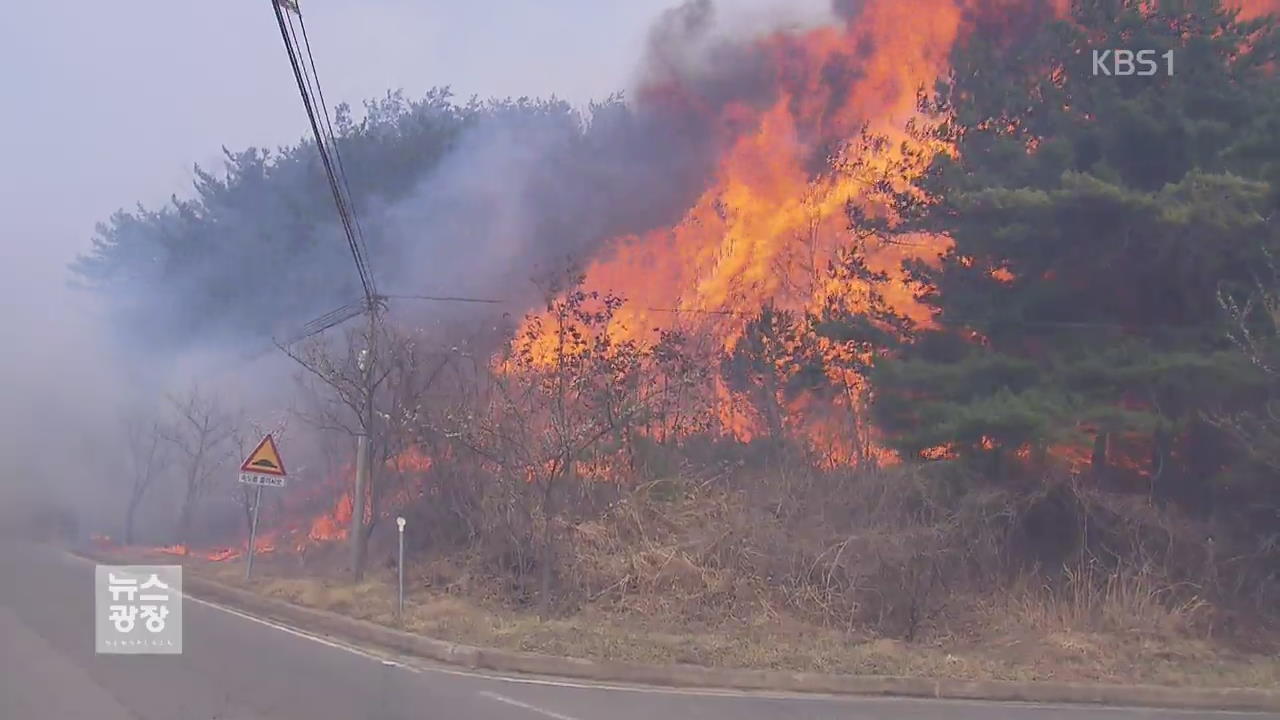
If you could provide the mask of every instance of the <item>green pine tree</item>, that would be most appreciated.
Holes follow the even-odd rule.
[[[955,154],[938,154],[920,186],[929,200],[900,199],[907,228],[946,234],[955,244],[936,267],[920,262],[910,269],[930,289],[923,298],[936,308],[938,323],[897,357],[880,363],[874,375],[878,417],[901,452],[912,456],[943,446],[1002,475],[1017,465],[1040,464],[1064,447],[1087,457],[1100,477],[1114,460],[1136,465],[1170,490],[1194,491],[1227,461],[1222,452],[1206,452],[1204,410],[1255,392],[1261,379],[1225,339],[1218,290],[1244,285],[1277,235],[1269,219],[1276,208],[1275,129],[1280,122],[1280,85],[1271,71],[1280,43],[1273,20],[1242,21],[1216,0],[1091,0],[1075,3],[1070,18],[1016,38],[1002,37],[998,28],[980,28],[975,40],[955,53],[952,75],[940,83],[927,105],[937,119],[936,134],[954,144]],[[1094,76],[1092,51],[1117,48],[1173,51],[1173,72],[1147,77]],[[1119,446],[1126,457],[1108,457]]]

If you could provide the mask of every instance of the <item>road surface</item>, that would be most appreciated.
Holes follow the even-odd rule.
[[[722,693],[607,686],[550,679],[501,677],[398,658],[387,658],[294,631],[188,597],[184,605],[184,654],[164,656],[95,655],[93,645],[92,564],[53,547],[0,540],[0,720],[652,720],[761,720],[779,718],[810,720],[1129,720],[1164,718],[1257,718],[1278,716],[1083,707]]]

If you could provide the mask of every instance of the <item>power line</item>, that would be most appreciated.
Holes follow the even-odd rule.
[[[365,309],[362,304],[357,302],[344,305],[303,325],[299,331],[282,342],[286,346],[291,345],[313,336],[319,334],[363,313]]]
[[[1222,325],[1210,322],[1180,324],[1158,323],[1135,323],[1092,321],[1044,320],[1001,318],[943,317],[948,324],[987,327],[1000,326],[1078,329],[1171,331],[1194,332],[1219,329]],[[499,305],[530,305],[513,299],[407,294],[393,294],[380,296],[389,299]],[[702,315],[732,317],[757,317],[760,313],[759,309],[751,310],[655,307],[637,307],[638,311],[682,315]]]
[[[337,140],[330,121],[331,116],[328,110],[322,87],[319,81],[304,18],[299,6],[297,13],[298,19],[308,60],[315,83],[316,95],[320,103],[323,118],[329,134],[330,143],[348,201],[354,206],[354,202],[348,181],[348,177]],[[362,257],[368,257],[368,252],[361,223],[358,216],[353,211],[352,216]],[[376,295],[377,291],[372,274],[369,274],[369,281]]]
[[[294,40],[290,33],[292,22],[286,19],[280,0],[270,0],[272,5],[286,50],[322,162],[338,213],[359,277],[367,305],[371,312],[375,304],[376,291],[367,268],[355,227],[354,208],[349,206],[344,193],[345,181],[340,182],[328,146],[337,143],[323,131],[319,122],[310,89],[311,77],[315,76],[315,87],[320,87],[313,63],[310,69],[310,76],[304,74],[304,70],[300,63]],[[296,3],[291,3],[289,10],[301,14]]]
[[[411,295],[405,295],[387,295],[381,296],[390,299],[417,300],[425,301],[482,304],[511,304],[511,301],[507,300],[487,298],[476,298],[456,296]]]

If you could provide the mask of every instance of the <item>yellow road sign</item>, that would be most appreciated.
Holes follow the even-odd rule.
[[[241,466],[242,473],[249,473],[282,477],[287,475],[286,471],[272,435],[268,434],[262,440]]]

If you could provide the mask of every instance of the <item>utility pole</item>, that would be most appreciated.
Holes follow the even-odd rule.
[[[357,436],[356,471],[351,526],[353,565],[353,572],[355,581],[362,581],[364,556],[364,520],[365,504],[364,500],[368,479],[368,431],[362,431]]]
[[[368,326],[365,348],[360,350],[357,361],[361,376],[362,408],[357,437],[355,479],[353,494],[351,528],[353,575],[356,582],[362,581],[365,551],[365,500],[370,478],[370,451],[369,446],[373,417],[373,400],[372,375],[376,336],[376,309],[371,303],[368,309]]]
[[[358,359],[363,396],[357,446],[356,468],[352,507],[351,532],[354,577],[358,581],[362,578],[365,558],[365,500],[372,477],[369,445],[373,431],[373,380],[376,348],[378,313],[386,297],[379,295],[367,266],[363,234],[356,216],[355,205],[350,193],[337,139],[329,120],[327,107],[314,61],[301,9],[296,0],[270,0],[281,36],[333,198],[364,294],[369,327],[367,342]],[[302,42],[299,46],[299,30]]]

